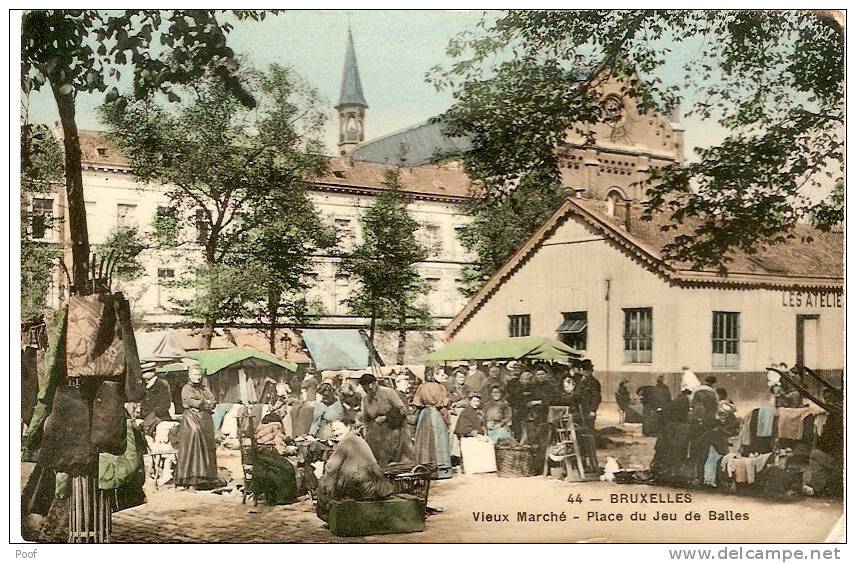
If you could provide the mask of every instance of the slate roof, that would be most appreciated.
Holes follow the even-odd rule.
[[[365,100],[361,83],[355,52],[351,30],[349,28],[346,48],[345,61],[342,78],[339,102],[334,108],[338,109],[345,106],[360,106],[365,108],[369,107]]]
[[[438,117],[433,117],[427,121],[407,129],[364,142],[354,149],[351,155],[354,161],[394,164],[400,163],[406,166],[418,166],[451,157],[457,157],[471,149],[471,142],[465,137],[449,137],[444,133],[442,120]]]
[[[741,252],[734,253],[725,275],[713,270],[691,270],[688,264],[666,262],[661,255],[663,248],[679,234],[692,232],[693,223],[687,222],[676,230],[663,231],[659,228],[668,222],[668,214],[657,214],[651,222],[641,221],[642,205],[631,205],[629,230],[625,226],[625,205],[617,206],[613,217],[606,213],[606,202],[586,199],[569,199],[565,200],[548,221],[532,235],[478,291],[446,328],[446,338],[452,337],[502,286],[541,246],[565,220],[579,220],[605,239],[611,245],[673,285],[685,287],[724,287],[734,289],[767,289],[842,290],[844,282],[844,233],[839,230],[823,232],[806,225],[797,225],[793,230],[794,237],[783,243],[771,246],[751,256]]]

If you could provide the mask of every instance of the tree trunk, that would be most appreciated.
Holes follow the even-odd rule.
[[[72,94],[65,95],[60,92],[61,83],[55,77],[50,83],[57,105],[59,115],[63,130],[65,169],[69,230],[72,248],[72,283],[77,294],[87,293],[89,262],[89,245],[87,221],[83,187],[81,160],[81,151],[75,115],[75,100]]]
[[[269,332],[268,336],[270,353],[276,355],[276,331],[278,320],[279,299],[275,292],[271,292],[269,295],[268,304],[268,310]]]
[[[397,356],[396,361],[397,365],[404,365],[405,361],[406,341],[407,336],[406,317],[402,314],[399,319]]]
[[[376,356],[375,349],[375,339],[376,316],[373,311],[370,321],[369,334],[369,355],[370,353],[369,363],[372,367],[374,365]]]
[[[209,294],[207,297],[209,301],[208,308],[205,317],[202,335],[201,349],[206,350],[210,349],[218,319],[217,319],[214,313],[218,305],[210,301],[220,296],[217,290],[218,281],[214,276],[214,268],[216,263],[215,250],[214,233],[212,232],[206,244],[205,255],[206,253],[206,265],[208,269],[207,275],[209,276]]]
[[[216,326],[216,320],[209,316],[205,318],[201,336],[200,350],[208,350],[211,348],[211,344]]]

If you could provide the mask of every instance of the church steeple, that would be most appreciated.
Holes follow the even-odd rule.
[[[352,33],[349,25],[348,30],[345,59],[339,101],[335,108],[338,112],[340,127],[339,149],[341,155],[349,154],[358,144],[364,140],[364,128],[365,110],[369,107],[364,98],[354,47]]]

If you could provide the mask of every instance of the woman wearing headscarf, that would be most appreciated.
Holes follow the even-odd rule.
[[[324,474],[318,483],[317,516],[327,522],[331,501],[343,499],[350,499],[358,501],[381,500],[393,496],[393,488],[385,476],[368,443],[355,431],[350,431],[340,420],[331,424],[332,439],[337,442],[330,459],[325,463]]]
[[[448,421],[449,397],[446,388],[441,384],[435,381],[433,375],[426,372],[426,379],[417,389],[413,399],[413,405],[420,409],[417,419],[415,443],[415,460],[416,464],[430,465],[436,468],[431,478],[440,479],[453,477]]]
[[[319,440],[324,440],[330,438],[330,426],[332,422],[343,419],[345,415],[344,407],[337,397],[332,384],[330,381],[324,381],[319,388],[320,400],[316,400],[313,413],[313,420],[308,433]]]
[[[500,440],[509,440],[513,438],[511,430],[512,414],[510,405],[504,398],[503,390],[498,386],[493,386],[490,390],[490,397],[485,403],[483,408],[488,435],[492,443],[496,444]]]
[[[217,468],[215,434],[212,413],[216,405],[215,397],[208,387],[201,366],[194,362],[188,366],[188,383],[182,388],[181,397],[184,410],[179,427],[178,438],[177,461],[175,473],[175,486],[194,489],[201,485],[211,484],[217,480]]]
[[[402,431],[407,437],[406,426],[407,409],[395,389],[379,386],[376,377],[370,373],[365,373],[360,377],[359,382],[365,393],[362,399],[361,410],[365,427],[365,438],[379,464],[383,467],[392,463],[409,462],[411,456],[402,439]]]
[[[691,398],[692,394],[701,384],[694,372],[685,366],[680,387],[680,394],[663,409],[662,425],[655,444],[655,454],[651,464],[651,471],[655,478],[662,481],[673,482],[681,477],[682,470],[687,460],[692,431],[689,421]]]

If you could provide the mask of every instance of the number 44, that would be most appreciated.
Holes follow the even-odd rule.
[[[573,503],[580,503],[580,504],[584,501],[579,493],[573,494],[575,493],[571,493],[568,498],[566,502]]]

